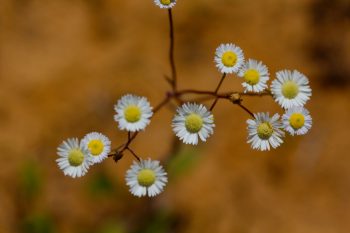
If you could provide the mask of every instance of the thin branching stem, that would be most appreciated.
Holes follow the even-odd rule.
[[[168,9],[169,24],[170,28],[170,45],[169,54],[169,58],[171,69],[171,84],[173,92],[176,92],[177,88],[177,78],[175,62],[174,57],[174,29],[172,13],[172,8]]]
[[[217,87],[216,88],[214,93],[215,93],[216,96],[226,76],[226,74],[225,72],[222,76],[220,81]],[[216,97],[209,110],[212,111],[218,101],[218,99],[220,98]]]
[[[129,147],[127,147],[126,150],[127,150],[139,161],[141,161],[140,157]]]
[[[272,92],[271,94],[270,90],[266,90],[266,91],[258,93],[252,92],[245,92],[237,93],[241,96],[258,96],[262,97],[263,96],[272,96]]]
[[[191,94],[206,95],[216,96],[216,93],[212,91],[205,91],[199,90],[189,89],[185,89],[187,90],[183,90],[176,92],[177,97],[178,96],[183,96],[181,95]]]
[[[237,94],[241,96],[260,96],[258,97],[267,96],[271,96],[271,93],[268,91],[263,92],[259,93],[251,92],[237,92],[231,91],[231,92],[215,93],[215,91],[207,91],[191,89],[186,89],[178,91],[173,95],[180,96],[186,95],[189,94],[204,95],[215,96],[213,97],[220,96],[229,96],[233,94]]]
[[[251,116],[254,118],[255,118],[254,114],[247,108],[244,106],[239,102],[238,103],[234,103],[236,104],[245,111]]]
[[[240,96],[260,96],[271,95],[270,91],[259,93],[246,93],[236,92],[218,93],[221,86],[226,76],[226,73],[223,74],[215,90],[216,91],[206,91],[190,89],[187,89],[179,91],[177,89],[177,75],[174,56],[174,25],[173,21],[172,10],[168,8],[168,12],[170,37],[169,59],[171,70],[171,77],[165,76],[165,79],[170,83],[171,87],[171,91],[167,92],[166,96],[153,110],[154,114],[164,107],[166,105],[173,99],[179,104],[181,104],[184,102],[182,98],[185,95],[189,94],[195,95],[199,95],[202,100],[206,100],[210,99],[215,98],[209,110],[212,111],[219,99],[227,99],[236,104],[244,110],[253,117],[255,117],[251,111],[241,104],[241,101],[232,101],[231,96],[233,94],[237,94]],[[133,132],[135,133],[128,132],[128,136],[127,141],[119,146],[110,153],[107,157],[113,157],[117,161],[123,157],[123,152],[127,150],[140,162],[140,157],[129,147],[130,145],[138,135],[138,132]]]
[[[167,95],[163,100],[163,101],[158,104],[153,110],[153,113],[156,113],[157,112],[163,107],[171,100],[172,96],[173,95],[168,94]]]
[[[224,74],[218,85],[215,91],[206,91],[190,89],[183,90],[175,92],[171,92],[167,93],[166,97],[153,109],[154,114],[158,112],[161,109],[167,104],[168,104],[172,98],[182,101],[181,97],[188,94],[197,95],[201,96],[203,100],[215,98],[210,110],[214,109],[216,102],[220,99],[226,99],[230,100],[231,95],[235,93],[241,96],[264,96],[272,94],[268,91],[260,93],[249,93],[235,92],[217,93],[225,77]],[[129,150],[130,145],[137,136],[139,132],[132,133],[128,131],[128,137],[127,142],[121,145],[117,148],[113,150],[107,157],[111,157],[117,154],[122,154],[125,150]],[[237,105],[245,111],[251,116],[254,117],[254,114],[246,107],[240,102],[242,101],[232,102]]]

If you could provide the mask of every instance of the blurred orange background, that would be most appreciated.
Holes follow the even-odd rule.
[[[107,233],[141,232],[242,233],[276,232],[293,233],[344,233],[350,230],[350,158],[349,154],[350,82],[350,4],[348,0],[267,0],[179,1],[173,10],[175,29],[175,56],[180,88],[193,88],[203,90],[214,90],[221,77],[213,62],[215,48],[221,43],[235,43],[243,49],[246,57],[261,60],[269,67],[271,75],[282,69],[297,69],[309,77],[314,94],[306,106],[311,112],[314,126],[306,136],[285,138],[285,142],[280,148],[267,152],[253,151],[246,142],[246,120],[249,116],[236,106],[224,101],[219,102],[214,111],[216,122],[215,132],[208,142],[197,147],[182,146],[169,166],[170,181],[164,192],[154,199],[132,197],[124,182],[124,174],[132,162],[132,156],[127,155],[117,164],[111,159],[92,167],[86,176],[76,179],[65,177],[56,164],[56,149],[62,140],[71,137],[82,137],[88,132],[99,131],[111,138],[114,148],[124,142],[127,136],[118,130],[113,118],[113,106],[122,94],[129,93],[146,96],[155,107],[169,88],[163,77],[171,72],[168,61],[169,31],[167,11],[159,8],[152,1],[86,0],[2,0],[0,6],[0,127],[0,143],[2,163],[0,167],[0,233],[14,232]],[[150,126],[133,141],[133,149],[145,158],[161,159],[171,150],[173,135],[170,124],[174,111],[173,105],[156,114]],[[254,112],[265,111],[283,113],[279,106],[269,97],[246,97],[243,103]],[[222,91],[242,91],[241,80],[231,75],[225,81]]]

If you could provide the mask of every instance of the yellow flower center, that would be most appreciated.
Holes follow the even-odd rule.
[[[244,74],[244,76],[245,82],[251,85],[254,85],[258,83],[260,78],[260,75],[258,71],[254,69],[248,69]]]
[[[191,133],[196,133],[200,131],[203,125],[203,119],[198,114],[192,113],[186,117],[185,122],[185,126],[188,132],[189,131]]]
[[[222,56],[222,60],[223,64],[227,67],[232,67],[236,64],[237,60],[237,55],[231,51],[229,51],[225,52]]]
[[[84,155],[80,149],[74,149],[70,150],[70,151],[68,155],[68,161],[70,165],[75,167],[79,166],[83,163],[84,159]]]
[[[288,99],[292,99],[296,97],[297,96],[299,92],[299,88],[297,84],[293,81],[286,81],[282,86],[282,93],[284,97]]]
[[[305,120],[305,118],[303,114],[299,113],[295,113],[291,114],[291,115],[289,119],[290,124],[293,128],[297,130],[298,129],[299,129],[304,126]]]
[[[155,182],[156,178],[155,172],[153,170],[149,169],[144,169],[140,171],[137,176],[138,183],[142,186],[147,187],[151,186]]]
[[[262,139],[266,139],[265,140],[270,138],[273,133],[273,129],[270,123],[266,122],[261,123],[258,127],[257,130],[257,132],[258,136]]]
[[[97,140],[91,140],[88,144],[88,148],[91,154],[95,156],[97,156],[101,154],[103,152],[104,146],[103,142],[101,140],[95,139]]]
[[[127,122],[134,123],[140,120],[141,116],[141,111],[139,107],[135,105],[130,105],[124,109],[124,116]]]
[[[166,5],[170,5],[171,1],[172,0],[160,0],[161,4]]]

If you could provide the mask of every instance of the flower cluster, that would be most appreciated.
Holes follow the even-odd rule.
[[[108,155],[111,149],[111,142],[107,137],[100,133],[93,132],[88,134],[80,141],[76,138],[72,138],[68,139],[61,144],[57,149],[57,153],[60,157],[55,161],[57,161],[59,168],[63,170],[64,174],[73,177],[73,178],[78,177],[85,175],[91,165],[102,162]]]
[[[64,174],[74,178],[84,176],[91,165],[101,162],[109,156],[111,151],[111,142],[104,134],[93,132],[88,134],[80,141],[76,138],[65,140],[58,148],[58,154],[60,158],[56,160],[58,164],[59,168],[63,170]],[[159,161],[147,160],[143,160],[137,157],[138,161],[133,164],[126,174],[126,181],[131,193],[139,197],[147,195],[153,197],[161,192],[167,181],[167,174],[159,164]],[[145,97],[140,97],[129,94],[122,97],[115,106],[116,115],[113,117],[118,124],[119,130],[125,130],[129,132],[136,132],[144,129],[150,122],[150,118],[152,115],[152,108]]]
[[[274,114],[271,118],[268,113],[263,113],[251,114],[254,119],[247,120],[248,128],[248,143],[251,143],[252,149],[263,150],[270,150],[270,147],[276,148],[283,143],[282,137],[285,135],[283,129],[293,136],[306,134],[312,125],[312,119],[308,110],[303,107],[311,96],[311,90],[308,78],[303,74],[296,70],[281,70],[276,73],[276,79],[271,82],[270,89],[268,89],[269,72],[267,66],[260,61],[249,59],[245,63],[242,49],[233,44],[221,44],[216,51],[215,62],[217,67],[221,73],[234,73],[245,80],[241,85],[245,88],[244,93],[261,93],[265,91],[272,94],[274,99],[285,111],[281,120],[279,114]]]
[[[185,144],[198,145],[200,141],[205,142],[214,132],[214,116],[212,112],[217,102],[221,99],[229,100],[231,104],[236,104],[248,113],[253,118],[247,120],[248,141],[253,149],[264,151],[279,147],[282,143],[286,132],[293,136],[306,134],[312,126],[312,119],[308,111],[304,106],[311,96],[311,90],[308,79],[305,75],[296,70],[282,70],[277,72],[274,80],[269,85],[270,74],[268,68],[263,62],[253,59],[246,60],[242,49],[233,43],[222,44],[216,49],[214,61],[222,77],[215,91],[185,90],[178,90],[176,84],[176,75],[173,54],[173,42],[172,7],[176,4],[176,0],[154,0],[155,4],[162,8],[168,9],[171,34],[170,59],[172,74],[167,80],[171,86],[171,91],[167,92],[166,97],[160,104],[153,108],[147,98],[131,94],[127,94],[121,97],[114,106],[115,112],[114,119],[118,125],[119,130],[126,131],[128,136],[126,142],[115,149],[111,150],[111,142],[105,135],[95,132],[87,134],[80,142],[77,138],[68,139],[61,144],[56,151],[59,157],[56,161],[59,167],[65,174],[74,178],[84,176],[91,165],[102,162],[106,158],[111,157],[116,161],[120,160],[126,151],[130,152],[136,159],[126,174],[125,180],[132,194],[139,197],[146,196],[153,197],[162,192],[168,180],[166,173],[159,161],[150,159],[143,160],[131,149],[130,145],[140,131],[144,131],[151,121],[152,116],[160,109],[172,100],[179,104],[171,122],[174,135]],[[242,96],[264,96],[272,97],[281,107],[284,112],[281,118],[278,112],[270,116],[269,112],[253,113],[246,107],[242,105]],[[218,93],[220,88],[226,76],[233,74],[242,80],[243,92]],[[215,99],[208,108],[199,101],[184,101],[183,96],[187,94],[201,95]]]

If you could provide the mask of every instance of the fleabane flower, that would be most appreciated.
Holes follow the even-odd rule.
[[[244,63],[239,72],[238,76],[244,78],[244,83],[243,81],[242,85],[245,89],[244,92],[261,92],[268,87],[266,83],[269,79],[269,75],[268,68],[260,61],[250,59]]]
[[[146,196],[153,197],[157,195],[162,192],[167,182],[167,174],[159,163],[159,161],[149,159],[147,160],[142,160],[142,158],[139,162],[134,161],[132,166],[130,168],[126,173],[126,182],[130,189],[129,189],[132,194],[138,197]]]
[[[270,144],[273,148],[277,148],[283,142],[281,138],[284,136],[284,132],[279,128],[282,128],[282,124],[279,120],[279,114],[275,114],[274,116],[270,118],[268,113],[258,113],[253,115],[255,119],[247,119],[248,129],[248,143],[251,143],[252,148],[263,151],[270,150]]]
[[[111,141],[104,135],[100,133],[94,132],[88,134],[82,139],[82,143],[88,150],[90,155],[91,155],[93,163],[98,163],[102,162],[105,158],[107,158],[109,153],[111,150]]]
[[[292,136],[297,135],[303,135],[307,133],[312,126],[312,119],[310,115],[308,110],[302,107],[292,107],[294,108],[287,109],[285,113],[282,117],[283,126],[285,130],[291,134]]]
[[[276,79],[272,82],[271,87],[271,91],[273,95],[276,102],[284,108],[287,109],[292,107],[297,106],[301,107],[309,100],[312,93],[311,89],[309,85],[309,81],[307,77],[301,73],[296,70],[292,71],[288,70],[283,70],[276,73]]]
[[[244,56],[243,52],[241,48],[231,43],[229,44],[222,44],[216,49],[214,61],[215,61],[217,67],[221,73],[238,73],[239,69],[240,69],[244,62]]]
[[[168,9],[174,7],[176,3],[176,0],[154,0],[154,3],[158,6],[163,9],[163,8]]]
[[[145,97],[141,97],[129,94],[122,97],[117,103],[114,108],[117,114],[114,117],[115,121],[117,121],[119,125],[118,126],[120,130],[126,130],[132,132],[144,130],[146,126],[150,123],[150,119],[153,114],[152,109],[148,101]]]
[[[177,109],[177,113],[174,117],[172,123],[173,131],[175,132],[176,136],[180,138],[185,144],[191,144],[195,145],[198,144],[198,136],[203,142],[213,133],[213,129],[215,126],[212,113],[206,109],[204,105],[200,104],[200,105],[193,103],[186,103]]]
[[[57,149],[57,153],[60,157],[56,160],[58,167],[62,170],[64,174],[70,176],[74,178],[83,176],[87,173],[89,166],[93,164],[93,162],[86,147],[76,138],[70,138],[63,142]]]

